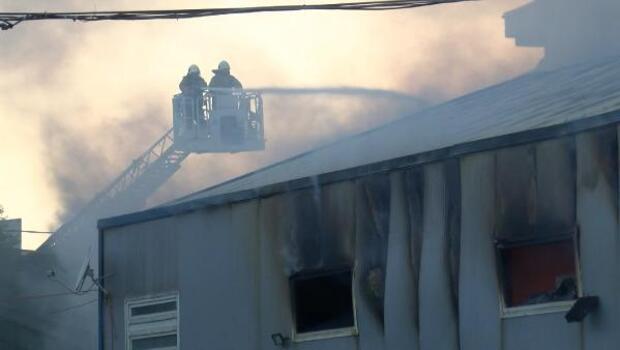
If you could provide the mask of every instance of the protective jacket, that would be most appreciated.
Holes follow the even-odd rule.
[[[243,85],[232,75],[230,73],[218,71],[212,78],[209,83],[209,88],[234,88],[241,89]]]
[[[207,87],[205,80],[198,74],[189,73],[185,75],[179,85],[179,87],[182,93],[192,95],[198,95],[202,89]]]

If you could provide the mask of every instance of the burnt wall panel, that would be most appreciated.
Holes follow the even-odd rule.
[[[618,172],[617,133],[615,127],[577,135],[577,213],[580,230],[581,263],[583,290],[586,295],[595,295],[600,297],[600,306],[598,311],[586,317],[583,323],[584,349],[605,349],[618,348],[620,341],[620,316],[618,286],[619,275],[618,260],[618,194],[617,181]]]
[[[496,199],[497,209],[495,214],[496,222],[496,234],[499,239],[508,239],[531,238],[564,234],[574,229],[576,220],[575,209],[576,184],[575,173],[575,151],[573,138],[560,138],[543,142],[500,150],[496,152]]]
[[[495,203],[494,188],[495,177],[494,170],[494,153],[488,153],[465,157],[462,161],[461,166],[462,202],[461,229],[461,250],[459,296],[459,320],[460,350],[477,350],[481,349],[496,350],[501,349],[501,325],[499,305],[499,295],[493,236]]]
[[[576,182],[574,137],[550,140],[536,144],[536,231],[540,233],[551,232],[557,234],[574,229],[576,217],[575,212]]]
[[[414,287],[411,294],[414,310],[414,324],[419,335],[419,288],[420,282],[419,278],[420,272],[422,244],[422,237],[424,217],[424,171],[423,167],[419,167],[403,172],[409,223],[408,222],[409,232],[409,256],[411,267],[412,278]]]
[[[458,313],[459,275],[460,253],[461,207],[460,163],[458,159],[451,159],[444,162],[444,169],[446,185],[445,199],[447,208],[446,209],[447,220],[446,224],[447,240],[447,255],[449,267],[450,286],[452,306],[454,310]]]
[[[293,226],[290,232],[290,240],[288,244],[291,248],[291,255],[296,256],[296,261],[291,266],[291,274],[304,270],[319,268],[323,262],[324,257],[327,246],[329,244],[327,234],[324,230],[321,220],[322,209],[321,192],[321,188],[317,186],[313,189],[298,191],[287,194],[286,199],[290,201],[290,207],[292,211]]]
[[[261,200],[259,210],[260,264],[260,324],[259,337],[260,349],[274,349],[270,334],[281,333],[286,336],[290,336],[295,326],[292,313],[289,279],[291,275],[300,272],[336,268],[344,266],[354,267],[355,221],[355,207],[356,188],[352,182],[344,182],[309,190],[288,193]],[[357,349],[357,337],[344,337],[291,343],[288,348],[293,349]]]
[[[327,267],[332,266],[346,265],[352,267],[355,262],[355,188],[354,182],[343,182],[322,187],[321,192],[321,227],[326,236],[323,255],[323,266]]]
[[[290,274],[306,270],[327,269],[342,266],[353,267],[354,257],[354,244],[355,238],[354,227],[354,206],[352,205],[353,185],[350,181],[339,184],[324,186],[316,186],[310,189],[292,192],[282,198],[290,204],[283,209],[292,216],[292,226],[287,235],[286,250],[287,265]]]
[[[403,177],[403,173],[398,172],[391,174],[391,193],[390,216],[386,278],[385,303],[385,343],[387,349],[404,349],[415,350],[419,348],[419,337],[416,323],[418,308],[415,298],[417,288],[414,278],[413,267],[411,263],[410,226],[409,210]]]
[[[359,336],[359,349],[368,350],[379,350],[384,348],[384,308],[385,272],[389,225],[390,183],[388,175],[361,179],[356,182],[356,199],[355,203],[356,229],[356,282],[355,293],[357,304]]]
[[[451,270],[448,245],[449,238],[448,227],[448,196],[446,192],[448,189],[445,164],[439,163],[425,166],[424,221],[420,276],[420,289],[419,293],[420,303],[420,350],[458,350],[458,323],[456,311],[453,304],[453,296],[451,286]]]
[[[536,221],[536,148],[532,145],[527,145],[497,151],[496,156],[496,214],[496,232],[500,238],[528,235],[533,234]]]

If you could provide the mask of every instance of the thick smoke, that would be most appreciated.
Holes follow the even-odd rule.
[[[131,111],[130,118],[122,120],[105,120],[95,126],[99,136],[95,137],[90,133],[84,133],[79,126],[71,123],[63,123],[60,118],[47,118],[43,123],[42,133],[45,141],[46,163],[52,184],[58,191],[62,205],[57,214],[59,223],[65,222],[74,215],[101,190],[116,177],[130,164],[131,160],[139,155],[169,128],[164,117],[167,112],[159,105],[146,105],[140,110]]]

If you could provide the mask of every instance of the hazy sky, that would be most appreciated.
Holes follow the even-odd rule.
[[[53,230],[68,212],[75,210],[116,175],[171,125],[171,98],[189,64],[198,63],[205,76],[223,57],[230,62],[234,74],[248,87],[268,86],[295,87],[348,86],[399,90],[436,103],[513,77],[533,68],[542,56],[541,50],[517,48],[512,40],[504,38],[503,13],[527,2],[522,0],[499,0],[463,3],[389,12],[310,12],[240,15],[178,21],[77,23],[65,22],[24,23],[0,34],[0,112],[2,123],[0,130],[0,202],[10,217],[23,217],[24,229]],[[239,155],[193,156],[156,197],[159,201],[180,196],[308,148],[337,135],[375,125],[408,109],[383,99],[315,97],[273,97],[265,100],[268,146],[267,152]],[[51,6],[38,1],[10,0],[0,5],[0,11],[142,9],[169,8],[170,1],[57,1]],[[175,1],[174,6],[179,8],[290,3],[295,1]],[[34,237],[26,237],[27,244],[36,244]]]

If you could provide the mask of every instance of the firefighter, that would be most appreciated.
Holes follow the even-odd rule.
[[[189,68],[187,74],[183,78],[179,85],[179,87],[182,93],[189,96],[197,96],[201,94],[202,89],[208,87],[205,81],[200,74],[200,70],[198,66],[193,63]]]
[[[211,71],[215,74],[212,78],[209,83],[209,88],[231,88],[242,89],[242,84],[234,76],[230,74],[230,66],[227,61],[223,60],[219,64],[217,69]]]
[[[193,63],[188,69],[187,74],[182,79],[179,85],[180,90],[185,98],[181,100],[183,105],[182,109],[184,110],[182,121],[185,129],[189,130],[193,130],[196,125],[202,126],[205,122],[204,118],[201,114],[202,106],[202,90],[207,87],[205,80],[201,77],[199,67]]]

